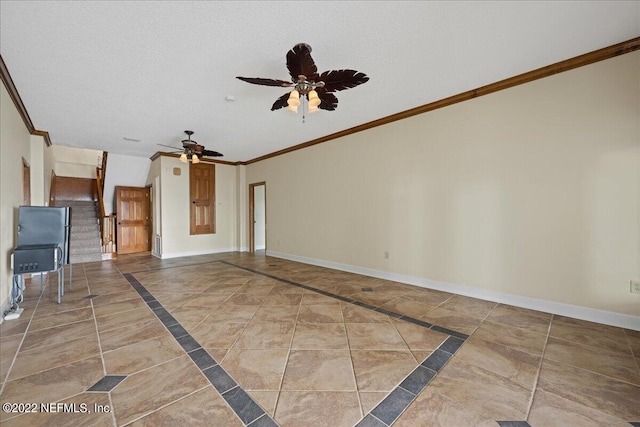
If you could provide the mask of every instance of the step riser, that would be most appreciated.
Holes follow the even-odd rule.
[[[83,201],[66,201],[58,200],[56,206],[69,206],[71,209],[71,229],[69,255],[71,263],[78,263],[102,261],[101,241],[99,230],[99,222],[97,206],[95,202]]]

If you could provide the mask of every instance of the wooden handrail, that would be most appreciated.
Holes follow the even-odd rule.
[[[56,203],[56,197],[55,193],[56,185],[56,175],[54,171],[52,169],[52,173],[50,185],[49,206],[53,207]]]

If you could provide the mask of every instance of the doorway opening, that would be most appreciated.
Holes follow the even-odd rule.
[[[266,250],[266,182],[260,182],[249,185],[249,228],[250,252]]]

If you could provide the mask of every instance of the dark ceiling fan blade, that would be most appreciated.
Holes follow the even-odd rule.
[[[321,102],[317,108],[329,111],[333,111],[337,108],[338,104],[338,100],[336,96],[332,93],[327,92],[323,90],[318,89],[317,92]]]
[[[249,83],[260,85],[271,86],[284,87],[288,87],[293,86],[293,83],[281,80],[274,79],[258,78],[236,77],[236,78]]]
[[[355,87],[368,81],[369,77],[362,73],[355,70],[344,69],[342,70],[332,70],[323,72],[319,77],[319,80],[325,83],[324,89],[328,92],[332,92],[344,90]]]
[[[177,147],[171,146],[170,146],[162,144],[160,144],[158,143],[157,145],[169,148],[172,148],[174,151],[178,151],[179,152],[184,150]]]
[[[216,151],[208,150],[202,150],[201,154],[202,156],[213,157],[221,157],[224,155]]]
[[[304,43],[299,43],[292,48],[286,55],[287,62],[287,66],[293,82],[298,82],[299,75],[304,75],[307,80],[314,81],[318,80],[317,68],[314,61],[311,56],[311,50],[310,46]]]
[[[290,95],[290,93],[285,93],[285,94],[278,98],[274,103],[271,108],[271,112],[288,106],[287,102]]]

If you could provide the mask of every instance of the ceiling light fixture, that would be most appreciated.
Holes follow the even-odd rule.
[[[302,114],[303,124],[305,121],[305,112],[312,113],[317,111],[321,101],[315,88],[323,88],[326,84],[322,81],[317,82],[307,80],[306,76],[302,75],[298,75],[298,80],[293,89],[289,94],[287,101],[288,106],[287,110],[297,113],[298,111],[298,107],[302,104]]]
[[[260,85],[293,88],[290,92],[283,95],[275,101],[271,108],[272,111],[283,108],[297,113],[299,107],[302,103],[303,123],[305,120],[305,112],[311,113],[320,109],[331,111],[337,109],[338,101],[333,92],[349,89],[367,82],[369,78],[363,73],[350,69],[330,70],[319,74],[316,66],[311,56],[311,47],[305,43],[298,43],[286,54],[287,68],[291,77],[291,81],[287,81],[278,79],[238,77],[237,78],[248,83]]]

